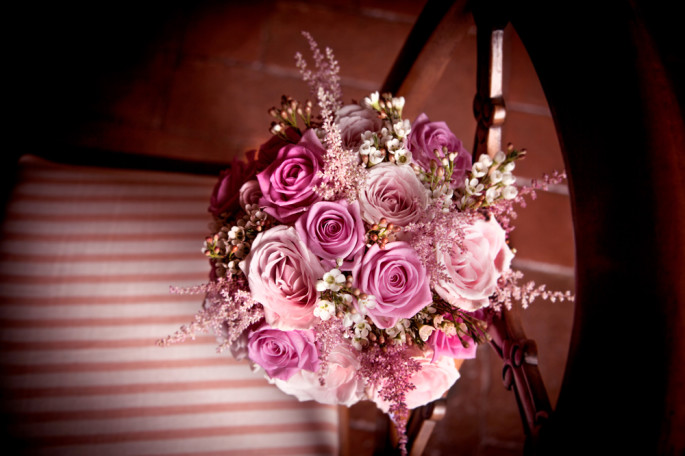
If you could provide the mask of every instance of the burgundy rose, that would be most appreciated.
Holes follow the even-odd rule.
[[[408,147],[412,154],[413,161],[425,169],[429,171],[431,160],[438,160],[444,158],[443,147],[447,148],[448,153],[454,152],[458,154],[454,162],[454,168],[451,181],[457,187],[463,187],[467,170],[471,170],[471,156],[464,147],[462,143],[450,130],[445,122],[430,122],[427,116],[422,113],[417,118],[412,125],[411,132],[408,138]],[[434,150],[438,150],[439,158],[436,159]]]
[[[306,243],[310,251],[324,260],[326,265],[330,268],[337,267],[336,260],[347,260],[339,267],[344,270],[351,270],[353,265],[352,259],[365,247],[365,230],[357,201],[351,204],[344,200],[336,202],[327,202],[323,201],[316,203],[304,214],[298,219],[295,225],[299,235]]]
[[[369,248],[358,267],[353,271],[354,285],[363,292],[374,296],[376,300],[375,307],[366,311],[378,328],[389,328],[395,326],[400,318],[410,318],[422,309],[432,303],[432,296],[425,270],[413,248],[407,242],[391,242],[383,250],[376,244]]]
[[[319,352],[315,344],[316,339],[312,330],[303,331],[298,330],[290,331],[283,331],[264,325],[249,334],[247,345],[249,358],[255,363],[262,367],[270,377],[283,380],[287,380],[302,370],[315,371],[319,369]]]
[[[323,181],[318,174],[323,168],[322,157],[326,152],[313,130],[308,130],[297,144],[289,144],[280,149],[274,162],[263,171],[256,175],[263,195],[259,204],[265,207],[264,211],[283,223],[292,223],[314,203],[321,199],[314,191],[314,187]]]
[[[230,214],[239,208],[239,191],[241,187],[245,182],[254,177],[256,170],[254,155],[254,151],[249,151],[246,156],[247,162],[236,158],[232,161],[231,166],[220,173],[219,179],[214,188],[210,200],[210,204],[208,211],[214,215],[219,216],[223,213]]]

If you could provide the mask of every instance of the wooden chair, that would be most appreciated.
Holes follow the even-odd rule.
[[[676,24],[670,15],[644,2],[618,2],[610,6],[572,2],[543,2],[480,0],[470,2],[459,0],[451,2],[428,1],[382,89],[398,95],[411,95],[412,103],[420,104],[440,77],[455,46],[465,33],[464,18],[473,13],[478,29],[478,87],[473,109],[478,121],[474,154],[494,154],[501,148],[501,126],[506,114],[501,92],[503,27],[510,22],[521,37],[536,68],[552,112],[566,162],[572,200],[576,246],[576,310],[567,366],[557,409],[553,412],[538,370],[535,344],[523,334],[516,313],[506,312],[491,325],[492,346],[503,361],[504,385],[513,390],[521,413],[528,454],[557,454],[600,453],[681,454],[685,445],[685,346],[679,338],[685,328],[685,228],[685,194],[680,183],[685,176],[685,168],[679,156],[685,148],[685,127],[683,121],[683,55],[676,45]],[[420,454],[427,440],[420,436],[444,415],[443,402],[417,409],[415,421],[425,423],[410,438],[410,454]]]

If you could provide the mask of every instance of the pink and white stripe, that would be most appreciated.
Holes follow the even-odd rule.
[[[174,332],[180,325],[189,322],[200,306],[201,296],[169,295],[169,285],[192,286],[207,281],[208,266],[200,251],[209,220],[206,209],[215,178],[169,173],[85,168],[52,164],[25,156],[18,184],[7,209],[0,246],[0,377],[3,389],[3,412],[10,417],[8,433],[26,441],[33,455],[288,455],[337,454],[338,444],[338,408],[299,401],[280,392],[246,364],[234,361],[229,354],[216,355],[214,338],[207,336],[166,348],[157,347],[154,341]]]

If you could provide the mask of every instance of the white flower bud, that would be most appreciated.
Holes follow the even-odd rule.
[[[489,168],[493,163],[492,158],[491,158],[486,154],[481,154],[479,158],[478,163],[482,163],[484,166]]]
[[[496,153],[493,159],[495,164],[496,163],[498,164],[504,162],[506,159],[506,154],[502,151],[500,151]]]

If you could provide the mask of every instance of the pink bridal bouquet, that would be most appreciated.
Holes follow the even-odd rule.
[[[316,66],[311,70],[300,54],[296,63],[318,102],[319,114],[313,114],[313,105],[283,97],[280,108],[271,108],[273,139],[222,173],[211,197],[212,234],[205,239],[203,251],[211,263],[210,283],[185,291],[205,294],[204,303],[194,322],[161,342],[166,345],[208,330],[218,335],[221,349],[229,349],[236,359],[245,359],[262,370],[275,386],[298,399],[350,406],[368,399],[390,414],[402,436],[410,410],[443,396],[459,377],[454,360],[475,357],[477,345],[487,339],[487,317],[518,300],[525,305],[537,295],[553,299],[568,297],[530,284],[517,286],[521,274],[510,269],[514,254],[506,240],[514,204],[534,188],[517,189],[512,171],[524,152],[513,148],[475,160],[443,121],[433,121],[423,113],[412,122],[402,117],[404,99],[373,93],[357,104],[343,104],[339,82],[338,66],[329,48],[323,54],[307,33]]]

